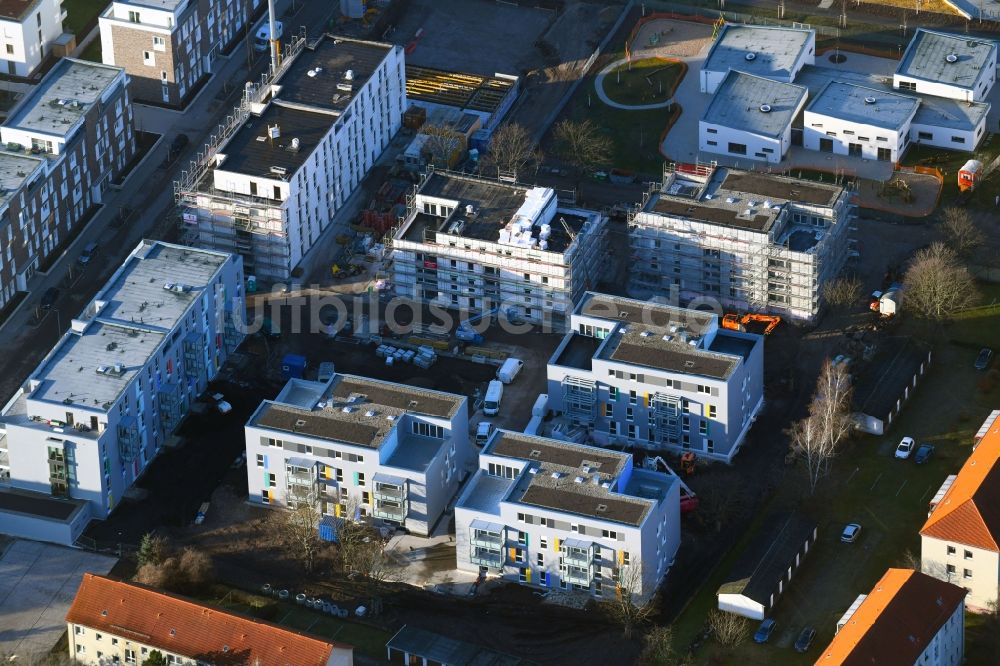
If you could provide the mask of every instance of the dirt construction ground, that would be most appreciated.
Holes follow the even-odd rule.
[[[711,41],[712,27],[701,23],[663,19],[648,22],[642,25],[630,45],[631,52],[635,58],[672,56],[679,57],[692,57],[698,55]]]
[[[622,2],[586,2],[567,0],[560,11],[481,0],[412,0],[404,17],[391,35],[392,41],[412,50],[405,56],[408,64],[486,75],[501,73],[521,76],[522,93],[508,117],[540,137],[544,130],[544,122],[550,110],[557,105],[572,82],[581,76],[584,63],[621,12]]]

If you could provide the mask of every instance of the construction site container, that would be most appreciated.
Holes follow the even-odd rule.
[[[324,541],[331,542],[336,542],[337,540],[336,520],[331,516],[324,516],[319,525],[319,538]]]
[[[425,108],[416,106],[412,106],[403,114],[403,126],[409,129],[417,130],[426,122],[427,112]]]
[[[963,191],[975,188],[982,172],[983,168],[983,163],[978,160],[970,159],[962,166],[958,173],[958,182],[959,190]]]
[[[283,357],[281,367],[283,379],[302,378],[306,367],[306,357],[294,354],[288,354]]]

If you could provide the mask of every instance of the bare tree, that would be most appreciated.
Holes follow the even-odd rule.
[[[918,572],[922,570],[921,568],[922,562],[919,554],[915,553],[911,549],[906,549],[903,553],[900,559],[900,565],[904,568],[911,569]]]
[[[169,546],[165,537],[151,533],[145,533],[141,539],[137,557],[138,567],[148,564],[159,564],[166,559]]]
[[[497,169],[498,175],[509,175],[518,178],[524,169],[534,162],[536,166],[542,159],[541,153],[536,144],[524,126],[516,123],[507,123],[498,128],[493,134],[490,140],[489,157],[490,163]]]
[[[731,648],[738,646],[745,640],[749,632],[749,622],[745,617],[713,608],[708,615],[708,624],[717,641],[724,647]]]
[[[850,378],[845,364],[833,364],[828,358],[822,367],[807,417],[793,424],[787,433],[790,439],[792,451],[805,461],[811,493],[814,493],[820,479],[828,473],[830,463],[853,428],[850,410],[851,398]]]
[[[955,251],[959,256],[968,256],[984,243],[984,235],[974,223],[970,214],[965,208],[950,207],[943,210],[943,231],[949,247]]]
[[[938,322],[948,320],[957,312],[972,306],[977,301],[978,295],[974,280],[966,267],[961,264],[955,251],[942,243],[934,243],[929,247],[918,251],[905,274],[903,282],[906,307],[918,316]]]
[[[844,308],[855,304],[859,302],[862,291],[862,284],[859,278],[853,276],[833,279],[825,283],[822,288],[822,294],[823,298],[831,307],[838,308]]]
[[[554,126],[554,136],[556,148],[559,156],[565,161],[573,165],[581,171],[599,166],[611,161],[613,142],[602,133],[600,128],[590,120],[576,121],[565,119]]]
[[[147,559],[139,567],[134,577],[135,581],[151,587],[182,593],[194,592],[214,579],[214,570],[211,558],[206,553],[187,546],[179,552],[172,551],[170,544],[164,539],[159,539],[155,545],[154,554],[147,553]]]
[[[422,155],[427,159],[428,163],[436,167],[449,168],[452,164],[453,156],[462,149],[462,141],[453,129],[436,125],[425,125],[420,129],[420,134],[427,137],[421,148]]]
[[[280,529],[285,539],[290,543],[291,547],[307,572],[312,572],[315,562],[315,557],[321,546],[318,530],[319,523],[322,516],[318,499],[311,490],[297,489],[288,491],[286,498],[287,510],[280,515]]]
[[[638,559],[633,559],[630,564],[619,566],[616,573],[617,577],[615,597],[603,603],[609,615],[622,626],[624,638],[630,639],[637,628],[645,623],[654,610],[652,602],[639,598],[642,585],[642,562]]]
[[[679,657],[673,647],[673,631],[671,626],[654,626],[646,635],[644,639],[644,648],[638,659],[638,666],[685,666],[690,663],[688,657]]]
[[[365,538],[353,549],[352,557],[354,569],[363,577],[367,584],[367,594],[369,601],[368,613],[372,616],[377,616],[382,612],[384,596],[389,586],[401,580],[401,571],[386,551],[386,542],[380,538],[378,534],[371,530],[371,535]]]

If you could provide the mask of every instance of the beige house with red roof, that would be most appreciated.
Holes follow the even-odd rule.
[[[928,518],[920,532],[922,571],[941,580],[961,586],[969,592],[967,603],[971,611],[984,611],[997,600],[1000,583],[1000,452],[1000,420],[993,416],[992,421],[984,425],[984,435],[958,474],[947,479],[932,504]]]
[[[329,642],[248,617],[227,612],[144,586],[86,573],[66,618],[68,629],[69,654],[77,663],[98,666],[111,663],[141,665],[153,650],[161,652],[168,663],[185,665],[233,663],[267,666],[353,666],[353,647],[343,644]]]
[[[956,666],[962,663],[964,651],[964,589],[909,569],[889,569],[868,595],[860,595],[838,622],[836,635],[815,662],[816,666],[867,666],[876,665],[909,666]]]

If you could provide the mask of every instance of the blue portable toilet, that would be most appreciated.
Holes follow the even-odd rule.
[[[286,354],[282,360],[282,375],[284,379],[299,378],[303,377],[306,366],[306,357],[294,354]]]

